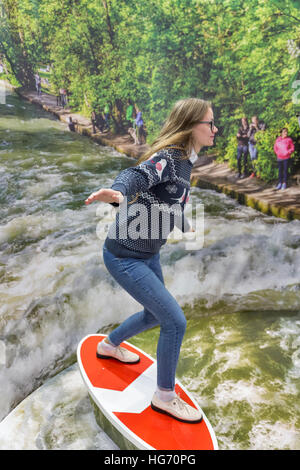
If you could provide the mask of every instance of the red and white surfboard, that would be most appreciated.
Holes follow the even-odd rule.
[[[184,423],[164,414],[152,410],[150,403],[156,388],[156,361],[140,349],[126,342],[122,343],[122,346],[140,355],[140,362],[136,364],[124,364],[114,359],[100,359],[96,357],[97,344],[107,335],[97,335],[86,336],[78,345],[77,356],[80,371],[84,382],[94,404],[96,419],[105,432],[118,444],[121,449],[176,450],[216,450],[218,446],[214,432],[206,416],[195,401],[177,380],[175,390],[187,403],[201,410],[204,419],[199,423]]]

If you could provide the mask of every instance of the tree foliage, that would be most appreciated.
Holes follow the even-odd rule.
[[[156,135],[174,101],[186,96],[198,96],[212,101],[220,133],[217,146],[223,156],[228,154],[231,136],[235,135],[241,116],[259,115],[274,132],[280,122],[289,122],[300,107],[300,100],[293,100],[296,80],[300,80],[300,8],[298,0],[202,0],[3,0],[6,16],[1,18],[0,53],[4,54],[9,65],[21,84],[28,86],[32,78],[32,74],[40,65],[51,64],[51,84],[53,93],[63,86],[70,92],[72,106],[81,111],[90,112],[92,108],[100,111],[108,103],[116,130],[120,130],[127,99],[131,98],[143,112],[150,140]]]

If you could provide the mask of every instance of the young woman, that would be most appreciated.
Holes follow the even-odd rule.
[[[279,172],[279,180],[278,184],[276,188],[277,190],[282,189],[282,190],[286,189],[287,185],[288,173],[288,169],[291,155],[294,151],[294,144],[292,139],[288,135],[288,128],[283,128],[280,132],[280,136],[276,140],[274,146],[274,151],[277,157],[278,166]]]
[[[103,259],[108,270],[121,286],[143,306],[143,310],[130,317],[109,334],[106,340],[99,343],[97,349],[97,357],[113,358],[125,363],[137,363],[140,357],[119,346],[121,342],[143,331],[158,325],[160,326],[160,335],[157,348],[157,389],[152,399],[151,406],[155,410],[186,422],[199,422],[202,418],[201,414],[175,394],[175,374],[182,341],[186,326],[186,321],[183,311],[174,298],[165,287],[159,257],[159,251],[175,224],[180,225],[183,232],[192,230],[182,215],[189,196],[191,171],[201,147],[214,145],[214,137],[218,130],[215,126],[213,112],[210,103],[200,99],[191,98],[177,101],[160,133],[150,149],[142,158],[137,166],[129,168],[121,172],[110,189],[101,189],[87,197],[86,205],[97,200],[120,206],[116,219],[110,228],[103,250]]]

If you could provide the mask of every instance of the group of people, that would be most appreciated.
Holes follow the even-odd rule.
[[[98,113],[97,114],[95,110],[92,111],[91,116],[91,120],[93,129],[93,133],[96,133],[96,128],[98,128],[101,133],[108,131],[110,127],[109,120],[110,115],[109,106],[107,103],[104,108],[104,109],[103,113]]]
[[[253,116],[249,125],[247,117],[243,117],[241,120],[241,125],[238,131],[237,136],[238,146],[237,150],[237,154],[238,178],[244,178],[248,176],[248,155],[250,155],[251,163],[251,172],[250,177],[254,177],[256,173],[254,161],[258,159],[258,153],[256,145],[255,135],[257,131],[266,129],[266,125],[263,121],[259,121],[258,116]],[[242,171],[242,166],[243,168],[243,174]]]
[[[237,149],[237,158],[238,178],[245,178],[249,176],[248,169],[248,154],[250,157],[250,178],[256,177],[256,170],[255,163],[258,158],[258,153],[255,136],[257,131],[263,131],[267,128],[264,121],[258,119],[258,116],[253,116],[249,125],[247,117],[241,118],[241,124],[236,135],[238,144]],[[288,135],[288,128],[282,128],[274,144],[274,151],[277,157],[278,169],[278,183],[276,187],[277,190],[287,188],[288,174],[289,165],[291,156],[295,149],[293,141]],[[127,105],[125,119],[125,126],[135,145],[141,145],[146,143],[146,138],[147,134],[141,110],[129,99]],[[91,114],[91,120],[94,134],[97,127],[101,133],[109,130],[110,109],[108,104],[106,104],[102,113],[96,113],[94,109]],[[67,104],[67,92],[64,88],[60,88],[57,98],[57,106],[61,106],[64,108]],[[36,89],[39,96],[41,93],[41,78],[37,72],[35,77]],[[75,132],[75,127],[78,123],[69,118],[68,126],[71,131]],[[299,127],[300,125],[300,115],[299,117]]]
[[[237,156],[238,178],[244,178],[248,176],[248,155],[250,155],[251,165],[251,171],[250,178],[256,176],[255,162],[258,158],[258,152],[256,144],[255,135],[257,131],[263,131],[266,129],[266,125],[263,121],[259,121],[258,116],[253,116],[250,125],[248,124],[248,120],[245,116],[241,120],[241,125],[236,136],[238,141]],[[279,135],[276,140],[274,146],[274,151],[277,158],[279,176],[278,183],[276,187],[277,190],[282,189],[282,190],[287,189],[288,171],[291,154],[295,151],[293,140],[288,135],[288,128],[282,128]]]
[[[141,145],[146,143],[146,131],[141,111],[136,104],[134,104],[129,100],[127,103],[126,113],[124,126],[126,127],[127,131],[133,139],[135,145]],[[102,133],[110,130],[110,109],[108,103],[104,107],[103,112],[96,112],[94,109],[91,114],[91,120],[94,135],[97,131],[97,129]],[[57,106],[65,107],[67,103],[67,93],[65,89],[61,88],[56,98],[57,100]],[[68,120],[68,126],[71,131],[75,132],[75,126],[79,124],[70,117]]]
[[[127,131],[134,141],[134,145],[141,145],[146,143],[146,135],[147,137],[146,129],[142,115],[142,111],[130,100],[128,100],[127,105],[125,119],[125,126]],[[96,112],[94,109],[91,114],[91,120],[94,135],[98,130],[102,133],[110,130],[110,109],[108,103],[104,107],[103,112]],[[67,95],[67,90],[64,88],[60,88],[56,96],[56,105],[64,108],[68,104]],[[37,72],[34,77],[36,86],[37,94],[41,96],[41,83],[42,81],[40,76]],[[75,130],[74,124],[78,124],[71,120],[68,123],[70,130],[73,131]]]
[[[274,151],[277,157],[278,168],[279,172],[279,179],[276,188],[278,190],[282,189],[282,190],[286,189],[287,185],[289,164],[291,156],[295,149],[293,141],[288,135],[288,129],[283,127],[280,131],[280,135],[277,138],[274,145]]]
[[[144,122],[142,115],[142,111],[130,100],[128,100],[126,110],[124,126],[129,134],[133,139],[135,145],[141,145],[146,143],[146,130]],[[110,129],[110,125],[109,121],[110,117],[110,111],[108,103],[104,108],[103,112],[96,112],[94,109],[91,114],[91,120],[93,129],[93,133],[96,133],[97,129],[102,133]]]

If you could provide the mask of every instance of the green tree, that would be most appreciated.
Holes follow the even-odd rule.
[[[2,3],[2,13],[0,19],[0,51],[4,56],[9,65],[12,72],[18,81],[18,82],[27,87],[30,88],[34,86],[33,65],[34,60],[30,49],[27,44],[24,25],[20,17],[18,10],[18,4],[17,0],[4,0]]]

